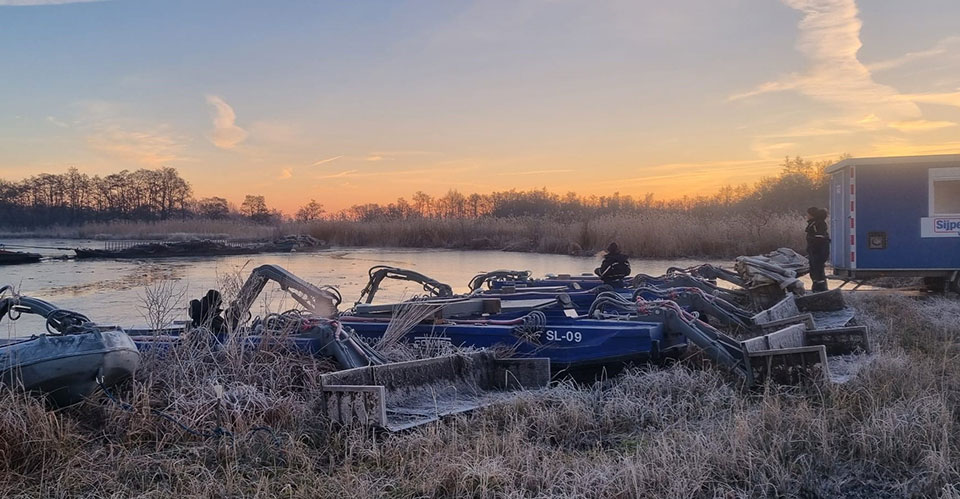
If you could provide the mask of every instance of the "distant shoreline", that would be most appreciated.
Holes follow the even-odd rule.
[[[771,213],[759,215],[709,214],[701,217],[685,213],[669,213],[652,216],[619,214],[572,222],[533,217],[457,219],[445,218],[420,218],[370,221],[324,220],[263,225],[245,221],[201,219],[169,220],[158,222],[121,222],[88,224],[70,227],[60,226],[38,229],[0,232],[0,239],[45,239],[130,240],[155,241],[195,239],[218,239],[243,242],[274,239],[293,234],[308,234],[333,246],[387,248],[435,248],[465,250],[492,250],[579,256],[591,256],[603,251],[610,241],[617,241],[625,252],[635,258],[667,259],[678,258],[729,258],[749,254],[761,254],[780,247],[788,247],[800,250],[804,247],[803,222],[793,215]]]

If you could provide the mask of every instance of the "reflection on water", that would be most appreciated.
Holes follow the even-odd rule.
[[[182,319],[186,317],[186,302],[201,295],[211,288],[222,289],[225,283],[245,279],[251,269],[262,264],[277,264],[312,283],[334,285],[342,292],[346,307],[353,303],[366,283],[368,268],[382,264],[416,270],[452,286],[456,292],[466,292],[469,279],[478,272],[500,269],[529,270],[534,274],[591,272],[599,263],[599,258],[492,251],[465,251],[418,249],[337,248],[314,253],[272,254],[154,260],[47,260],[37,264],[0,267],[0,283],[14,284],[24,294],[44,299],[64,308],[83,313],[96,322],[129,326],[146,324],[142,315],[145,287],[167,280],[186,293],[180,305]],[[252,311],[254,315],[291,308],[296,305],[271,283]],[[378,302],[408,298],[424,291],[415,284],[385,280],[377,297]],[[0,324],[0,336],[22,336],[36,333],[43,329],[42,322],[25,318],[14,323],[5,318]],[[633,260],[634,272],[659,275],[672,265],[689,266],[699,261]],[[6,240],[11,244],[31,244],[50,247],[103,246],[98,241]],[[41,250],[45,256],[55,257],[67,253],[55,250]]]
[[[139,265],[124,269],[117,269],[121,275],[111,274],[106,279],[89,281],[38,290],[34,293],[38,296],[83,295],[99,291],[123,291],[135,288],[149,286],[164,280],[180,280],[189,264],[174,261],[161,263],[155,262],[145,262]]]

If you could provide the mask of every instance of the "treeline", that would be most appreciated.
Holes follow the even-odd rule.
[[[609,196],[583,196],[572,192],[561,195],[544,189],[525,191],[510,190],[485,194],[463,194],[453,189],[441,197],[418,192],[408,200],[402,197],[389,204],[370,203],[358,205],[333,213],[327,213],[322,204],[312,199],[289,218],[304,222],[323,219],[361,221],[422,219],[465,219],[527,217],[564,221],[587,220],[605,215],[665,212],[699,214],[768,214],[803,210],[810,205],[825,205],[827,201],[827,180],[823,170],[833,161],[813,162],[797,157],[786,158],[778,175],[762,179],[753,185],[725,186],[714,195],[659,201],[651,194],[638,197],[616,193]],[[232,206],[224,197],[193,198],[192,186],[173,168],[127,170],[104,176],[89,176],[72,168],[62,174],[40,174],[15,182],[0,180],[0,226],[22,228],[118,221],[147,222],[191,218],[249,220],[258,223],[276,223],[289,217],[268,207],[263,195],[247,195],[239,207]]]
[[[185,216],[191,213],[194,204],[191,185],[172,168],[152,170],[123,171],[105,176],[91,176],[81,173],[75,168],[70,168],[65,174],[41,174],[16,182],[0,180],[0,220],[2,225],[17,227],[34,227],[58,224],[69,225],[98,221],[126,220],[153,221]]]
[[[460,219],[488,217],[500,218],[513,217],[543,217],[560,220],[582,220],[610,214],[654,212],[683,212],[695,214],[780,213],[803,211],[811,205],[826,206],[828,199],[828,179],[823,170],[836,161],[813,162],[799,157],[787,157],[781,165],[781,170],[776,176],[764,178],[752,185],[725,186],[712,196],[685,197],[671,200],[656,200],[652,194],[636,197],[618,193],[608,196],[583,196],[573,192],[560,195],[544,189],[525,191],[512,190],[485,194],[463,194],[454,189],[442,196],[434,197],[418,191],[409,201],[402,197],[386,205],[371,203],[356,205],[335,214],[335,218],[358,221],[421,218]]]

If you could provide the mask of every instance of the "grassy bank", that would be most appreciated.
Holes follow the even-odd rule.
[[[687,213],[666,212],[648,215],[614,215],[570,223],[541,218],[411,219],[358,222],[339,220],[325,220],[306,223],[287,222],[274,227],[242,222],[207,220],[168,221],[160,223],[129,223],[91,224],[78,227],[51,228],[39,231],[6,235],[79,238],[150,239],[201,237],[263,239],[289,234],[306,233],[340,246],[478,249],[508,250],[566,254],[594,253],[603,249],[611,241],[618,241],[621,247],[634,257],[651,258],[699,257],[710,258],[729,258],[747,254],[758,254],[785,246],[799,249],[803,247],[803,223],[799,216],[776,214],[745,216],[721,216],[697,217]]]
[[[181,351],[173,361],[147,363],[137,380],[117,392],[135,408],[127,413],[105,399],[51,414],[34,401],[5,392],[0,420],[0,496],[266,496],[512,497],[556,495],[590,497],[729,497],[768,496],[805,497],[956,497],[960,492],[960,427],[960,301],[934,298],[921,301],[902,297],[869,295],[854,298],[862,322],[870,324],[878,355],[853,381],[810,393],[774,390],[762,395],[746,393],[717,371],[679,367],[633,370],[609,382],[607,387],[563,385],[545,394],[531,394],[509,404],[392,436],[331,427],[318,417],[317,373],[330,367],[315,359],[269,353],[212,355],[201,350]],[[199,438],[148,412],[150,407],[162,408],[192,427],[224,426],[237,437]],[[250,431],[268,425],[273,431]]]

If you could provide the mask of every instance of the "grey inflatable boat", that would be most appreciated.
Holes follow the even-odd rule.
[[[78,313],[59,309],[43,300],[21,296],[2,297],[4,288],[0,288],[0,318],[7,316],[14,320],[24,313],[40,315],[46,319],[48,332],[28,338],[17,338],[0,341],[0,382],[8,387],[17,388],[45,396],[48,403],[55,407],[62,407],[76,403],[93,394],[101,385],[111,387],[132,375],[139,366],[140,356],[135,344],[124,331],[116,328],[102,328],[93,324],[84,316]]]

